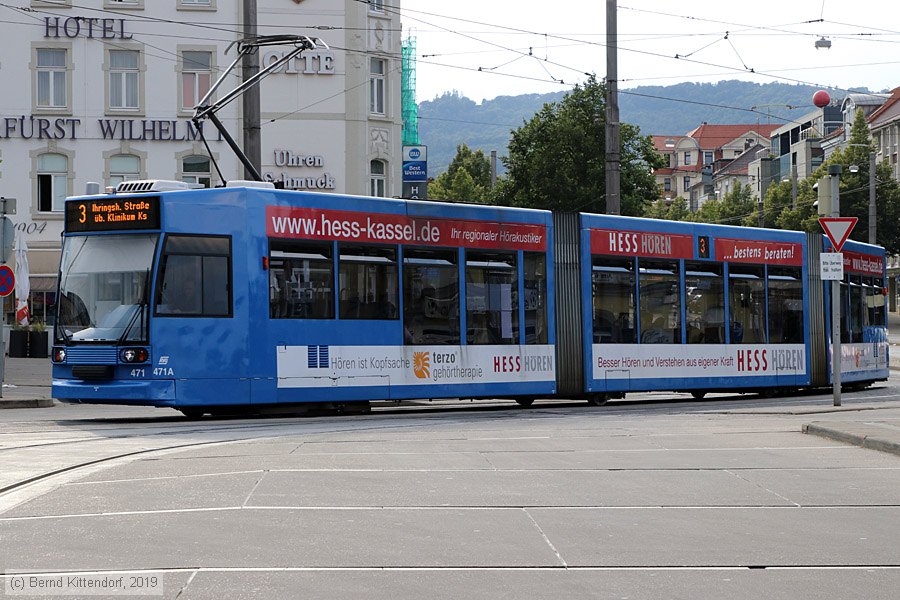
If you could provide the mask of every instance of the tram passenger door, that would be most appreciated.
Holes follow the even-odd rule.
[[[248,357],[248,321],[246,292],[234,292],[247,289],[246,275],[235,277],[232,266],[232,236],[170,234],[165,237],[157,283],[153,340],[154,376],[175,380],[176,396],[179,404],[200,405],[244,404],[249,402]]]

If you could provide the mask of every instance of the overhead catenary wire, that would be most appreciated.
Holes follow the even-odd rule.
[[[213,29],[240,36],[240,31],[202,23],[180,21],[171,19],[165,19],[138,14],[119,12],[103,8],[89,7],[76,4],[64,3],[60,1],[60,6],[81,8],[94,11],[112,14],[137,20],[151,21],[193,27],[200,27],[206,29]],[[412,12],[481,25],[518,33],[541,36],[545,39],[559,39],[581,44],[605,46],[605,43],[582,40],[556,34],[536,32],[504,25],[492,24],[465,18],[453,17],[422,11],[409,11],[408,9],[403,12]],[[498,71],[499,66],[490,68],[474,69],[457,65],[419,60],[421,62],[438,66],[485,72],[495,75],[560,85],[567,85],[564,79],[555,76],[547,70],[545,65],[540,65],[550,78],[550,80],[538,77],[532,77]],[[774,75],[775,72],[790,71],[794,69],[776,69],[769,72],[752,71],[753,75],[758,75],[840,91],[851,92],[835,86],[824,85],[798,79]],[[702,104],[697,102],[662,96],[656,96],[648,94],[642,94],[620,89],[619,92],[623,94],[642,95],[646,97],[675,102],[684,102],[694,104]],[[728,23],[752,29],[766,30],[794,35],[812,35],[798,32],[780,30],[776,27],[756,26]],[[65,16],[36,8],[16,6],[1,2],[0,5],[15,10],[34,13],[41,12],[58,16]],[[590,75],[586,71],[560,63],[531,56],[535,61],[548,63],[584,75]],[[744,69],[700,61],[692,61],[688,59],[680,59],[725,69],[729,72],[751,72]],[[495,44],[466,35],[472,40],[493,45],[499,51],[509,51],[527,56],[525,53],[511,49],[499,44]],[[671,59],[671,56],[628,48],[623,48],[619,45],[621,49]],[[705,103],[705,105],[713,107],[755,112],[746,108]],[[179,60],[177,54],[143,41],[144,44],[159,51],[172,55],[175,61]],[[334,49],[350,53],[371,54],[367,51],[345,48],[333,45]],[[401,14],[395,7],[385,3],[384,8],[385,12]],[[449,33],[458,33],[448,28],[438,28]],[[354,0],[364,4],[370,4],[369,0]],[[715,22],[713,19],[694,18],[692,19]],[[163,34],[140,33],[136,35],[165,35]],[[391,58],[398,58],[395,54],[387,53]],[[669,15],[679,17],[684,17],[684,15]],[[299,111],[291,111],[288,116]],[[886,63],[871,63],[874,65]],[[334,98],[337,94],[328,98]],[[51,0],[49,4],[55,3]],[[619,7],[628,9],[630,7]],[[103,40],[108,44],[108,40]],[[785,117],[780,117],[783,121]],[[789,118],[787,122],[792,122]]]

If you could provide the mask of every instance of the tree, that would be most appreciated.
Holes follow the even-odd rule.
[[[465,144],[457,145],[457,153],[446,172],[441,174],[428,186],[428,199],[437,200],[479,203],[487,203],[491,195],[491,173],[490,162],[481,149],[474,152]]]
[[[869,156],[871,141],[863,112],[859,110],[856,114],[847,146],[834,152],[810,177],[799,182],[796,206],[791,210],[791,183],[780,183],[770,187],[765,198],[764,209],[767,225],[810,232],[821,232],[817,210],[813,205],[819,194],[812,186],[821,178],[827,177],[828,166],[834,164],[843,165],[843,171],[840,178],[840,211],[842,216],[855,216],[860,220],[849,237],[859,241],[868,241],[869,169]],[[877,243],[885,247],[890,254],[900,252],[900,228],[896,227],[900,219],[900,184],[892,178],[892,168],[886,161],[876,165],[876,177]],[[850,173],[849,165],[859,166],[858,172]]]
[[[646,207],[643,216],[647,218],[659,219],[677,221],[684,221],[689,220],[691,214],[685,199],[679,196],[667,204],[667,201],[659,198],[655,200]]]
[[[739,225],[743,223],[747,225],[757,226],[759,222],[756,204],[752,196],[751,188],[736,181],[734,188],[730,191],[724,194],[720,205],[718,223],[730,225]]]
[[[740,182],[736,182],[735,187],[720,199],[716,198],[706,200],[695,213],[688,215],[689,219],[696,222],[731,225],[745,225],[754,226],[758,225],[758,217],[750,186],[743,186]]]
[[[855,116],[848,145],[830,156],[829,164],[842,164],[843,170],[840,179],[840,211],[842,216],[856,216],[859,220],[850,237],[859,241],[868,241],[870,168],[869,153],[874,150],[863,111],[859,108]],[[890,165],[883,161],[880,165],[876,164],[875,178],[876,182],[876,241],[891,253],[900,251],[900,188],[897,181],[893,179]],[[849,169],[850,164],[858,166],[858,172],[852,173]]]
[[[509,156],[503,159],[508,173],[507,181],[496,190],[498,203],[556,210],[605,212],[605,87],[592,76],[582,85],[578,85],[559,102],[547,103],[534,117],[512,132],[509,147]],[[649,136],[641,136],[637,127],[623,123],[621,130],[621,214],[637,216],[643,215],[645,207],[658,197],[658,189],[650,169],[661,167],[663,159],[655,150]]]

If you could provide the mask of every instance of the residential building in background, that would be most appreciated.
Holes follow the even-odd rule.
[[[33,318],[45,321],[53,308],[65,196],[84,193],[88,182],[99,182],[102,188],[138,178],[173,179],[208,186],[221,185],[224,179],[243,179],[243,167],[208,122],[203,129],[210,151],[204,146],[198,130],[190,121],[194,107],[236,55],[230,45],[242,36],[242,1],[236,0],[85,0],[77,2],[31,0],[28,11],[10,11],[0,27],[4,40],[4,55],[0,70],[7,84],[0,93],[0,181],[3,196],[17,198],[16,231],[25,236],[29,247]],[[258,0],[258,34],[297,34],[320,38],[331,48],[305,52],[261,82],[261,172],[268,181],[282,182],[286,188],[332,193],[398,196],[401,190],[401,76],[399,4],[321,1]],[[239,98],[217,114],[239,145],[243,137],[242,104]],[[276,61],[289,48],[269,47],[259,51],[262,66]],[[238,68],[216,93],[219,98],[241,81]]]
[[[705,122],[684,136],[652,136],[654,147],[667,159],[667,165],[654,171],[660,191],[660,197],[669,202],[680,196],[686,200],[691,210],[696,211],[706,199],[714,197],[715,189],[713,182],[714,173],[756,146],[762,144],[768,145],[770,135],[780,124],[710,124]]]
[[[880,161],[888,161],[892,169],[894,179],[900,180],[900,166],[898,166],[898,146],[900,146],[900,87],[894,89],[890,95],[880,107],[869,115],[868,123],[874,142],[876,153],[876,158]]]

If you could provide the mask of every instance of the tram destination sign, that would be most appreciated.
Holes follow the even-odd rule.
[[[65,229],[67,233],[125,230],[145,230],[160,229],[160,200],[158,196],[139,196],[137,197],[121,197],[97,199],[85,199],[66,202],[65,217]]]

